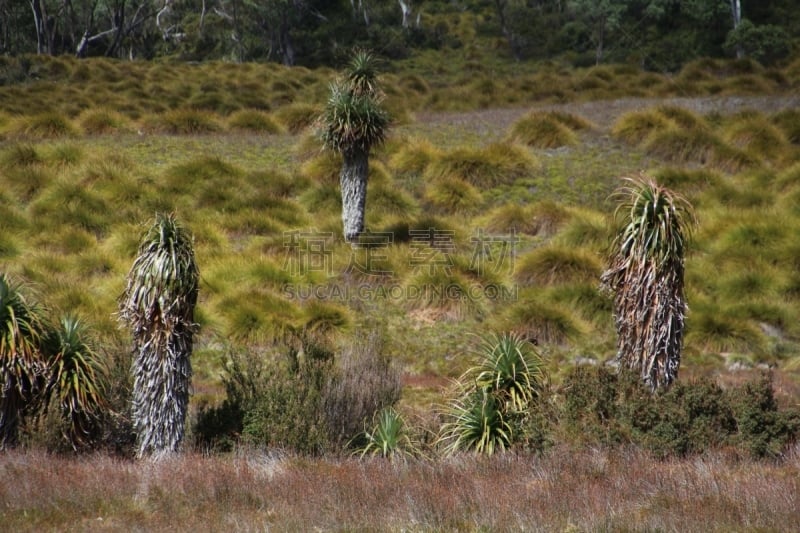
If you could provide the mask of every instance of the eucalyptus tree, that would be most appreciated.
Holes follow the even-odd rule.
[[[389,116],[381,104],[383,96],[377,80],[376,60],[372,54],[366,51],[357,51],[352,58],[345,76],[331,84],[329,97],[321,119],[323,146],[342,154],[343,160],[340,179],[342,203],[343,232],[346,241],[355,242],[364,230],[364,222],[370,149],[384,141],[389,123]]]
[[[45,328],[40,307],[26,298],[24,294],[24,287],[4,274],[0,275],[0,449],[11,447],[17,443],[20,422],[26,409],[42,384],[46,371],[46,364],[42,357],[40,349],[41,336]]]
[[[194,311],[198,296],[199,274],[195,260],[192,236],[176,220],[173,215],[158,215],[154,224],[145,234],[140,244],[137,257],[128,275],[125,289],[120,302],[120,317],[130,328],[133,338],[134,357],[132,368],[134,381],[132,415],[137,437],[137,455],[141,457],[148,454],[177,450],[183,438],[191,376],[191,356],[196,325],[194,321]]]
[[[616,191],[621,201],[614,215],[621,224],[613,242],[609,268],[602,275],[602,284],[614,292],[614,316],[617,333],[617,359],[621,365],[639,373],[643,381],[653,390],[669,386],[677,377],[680,363],[687,306],[684,291],[684,258],[687,240],[694,224],[694,215],[690,204],[682,197],[656,183],[652,178],[643,176],[636,178],[628,178],[628,184]]]

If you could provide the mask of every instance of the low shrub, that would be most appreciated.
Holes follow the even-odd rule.
[[[364,445],[358,437],[378,412],[395,404],[401,395],[399,373],[384,354],[380,334],[357,332],[349,347],[333,356],[324,345],[306,342],[302,351],[289,345],[276,345],[273,351],[260,353],[253,350],[232,350],[227,354],[223,381],[227,397],[218,406],[201,406],[194,432],[198,446],[218,450],[228,450],[241,441],[257,447],[279,448],[312,455],[342,451],[349,445]]]
[[[734,447],[753,457],[773,457],[781,455],[796,438],[800,429],[800,412],[795,408],[780,410],[775,399],[770,375],[765,375],[741,385],[725,389],[712,380],[680,381],[662,393],[650,393],[637,377],[627,372],[618,373],[606,367],[578,366],[569,372],[560,391],[564,398],[562,419],[566,435],[578,443],[611,445],[631,443],[645,448],[658,457],[680,457],[705,453],[724,447]]]

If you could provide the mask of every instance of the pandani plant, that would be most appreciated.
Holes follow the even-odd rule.
[[[687,242],[695,223],[693,209],[687,200],[666,188],[659,185],[648,175],[626,178],[627,183],[614,194],[620,199],[615,215],[619,228],[613,241],[608,269],[601,276],[602,285],[613,292],[614,317],[617,333],[617,361],[625,368],[638,372],[644,382],[652,391],[669,386],[677,377],[680,364],[686,314],[688,309],[684,291],[684,264]]]
[[[26,298],[24,286],[4,273],[0,275],[0,449],[5,449],[15,446],[18,442],[20,424],[32,401],[43,385],[47,371],[47,366],[41,351],[41,338],[45,328],[42,308]]]
[[[103,412],[108,408],[106,400],[107,372],[96,349],[90,339],[88,327],[78,318],[69,315],[63,317],[56,327],[49,329],[43,339],[43,348],[48,358],[48,370],[47,383],[43,403],[45,409],[53,402],[65,424],[62,429],[62,436],[74,450],[90,446],[96,438]]]
[[[194,321],[194,311],[198,296],[199,274],[190,233],[179,224],[174,215],[160,214],[141,240],[137,256],[127,277],[127,283],[119,304],[119,315],[132,332],[134,353],[132,372],[134,378],[132,416],[137,438],[137,457],[177,450],[183,438],[192,372],[190,358],[197,325]]]
[[[355,51],[344,77],[332,83],[324,111],[319,120],[322,140],[325,147],[341,154],[343,159],[340,178],[343,230],[345,241],[356,242],[364,229],[367,184],[369,171],[369,157],[372,147],[380,145],[385,139],[390,119],[382,104],[383,95],[379,87],[375,59],[369,51]]]
[[[446,453],[451,454],[461,451],[472,451],[479,454],[490,455],[509,448],[522,437],[525,421],[533,409],[545,386],[545,378],[543,362],[532,343],[515,333],[502,333],[482,338],[477,352],[478,362],[464,373],[458,381],[457,388],[458,395],[451,403],[445,412],[446,420],[439,441]]]

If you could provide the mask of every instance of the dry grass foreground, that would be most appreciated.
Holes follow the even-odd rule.
[[[418,461],[393,463],[384,460],[326,459],[315,460],[263,455],[253,452],[231,456],[177,455],[154,462],[136,462],[104,456],[46,457],[38,452],[12,452],[0,456],[0,476],[9,481],[0,487],[0,529],[7,531],[313,531],[438,531],[442,530],[537,531],[800,531],[800,448],[795,447],[781,463],[741,461],[719,453],[690,459],[658,461],[639,451],[590,449],[579,451],[560,449],[541,457],[506,454],[487,459],[464,455],[437,462]]]

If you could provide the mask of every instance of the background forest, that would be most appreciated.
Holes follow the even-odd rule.
[[[1,0],[0,5],[0,54],[40,53],[137,59],[268,61],[307,66],[331,65],[355,46],[367,47],[390,59],[408,58],[415,50],[470,47],[477,39],[491,41],[498,55],[522,59],[562,58],[578,67],[604,62],[626,62],[657,71],[675,71],[685,62],[701,57],[751,57],[768,64],[787,56],[800,30],[800,11],[792,0],[538,0],[349,0],[328,1],[306,0],[32,0],[28,2]]]

